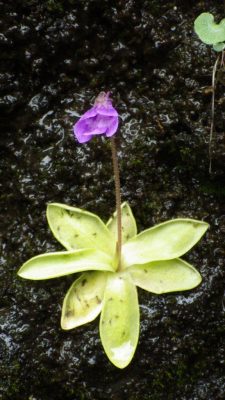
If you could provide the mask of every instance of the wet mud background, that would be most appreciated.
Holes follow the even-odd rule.
[[[222,18],[224,14],[222,1],[174,1],[46,0],[0,1],[1,95],[0,100],[1,122],[0,146],[1,190],[0,198],[2,247],[0,263],[0,400],[98,400],[102,399],[123,400],[208,400],[225,399],[224,351],[225,206],[225,116],[224,74],[222,70],[216,98],[216,132],[213,144],[213,174],[208,176],[208,150],[211,98],[211,74],[216,55],[209,46],[202,45],[193,32],[193,21],[200,12],[207,10]],[[53,280],[36,282],[21,280],[15,273],[25,260],[39,253],[62,249],[49,232],[45,216],[46,203],[56,201],[84,208],[97,213],[106,221],[114,209],[114,187],[111,166],[109,142],[99,137],[86,145],[80,145],[73,139],[72,126],[79,115],[87,109],[100,90],[110,90],[121,117],[120,130],[118,137],[123,199],[129,202],[137,219],[139,230],[171,218],[186,217],[202,219],[210,223],[210,229],[202,241],[186,257],[203,275],[203,283],[193,291],[158,296],[139,290],[141,310],[141,330],[139,343],[133,362],[124,370],[119,370],[109,363],[103,351],[98,334],[98,320],[70,332],[63,332],[60,327],[60,315],[62,300],[75,276],[70,276]]]

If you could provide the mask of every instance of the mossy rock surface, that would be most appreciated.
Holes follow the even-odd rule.
[[[2,247],[0,262],[0,399],[5,400],[100,400],[104,399],[125,400],[207,400],[224,399],[225,386],[224,369],[224,285],[225,201],[224,74],[221,70],[216,96],[215,129],[213,148],[212,176],[208,174],[208,148],[211,101],[211,74],[216,55],[210,48],[200,43],[193,31],[193,21],[203,10],[202,1],[90,1],[0,1],[2,34],[0,40],[2,60],[0,107],[1,114],[0,161],[2,191],[0,196]],[[138,223],[139,231],[171,218],[182,217],[202,219],[210,223],[210,230],[198,246],[185,257],[202,273],[203,283],[194,291],[156,296],[139,290],[141,309],[141,334],[136,354],[130,366],[123,370],[118,370],[109,363],[103,351],[98,334],[98,320],[85,326],[69,332],[63,332],[60,327],[61,302],[75,276],[40,282],[24,281],[16,276],[17,269],[29,258],[42,252],[62,250],[49,232],[45,215],[46,203],[57,202],[85,208],[100,215],[106,222],[114,210],[114,186],[111,171],[109,143],[102,139],[96,139],[83,147],[74,141],[72,124],[101,90],[110,90],[122,119],[119,133],[122,197],[130,203]],[[223,18],[223,3],[218,0],[207,2],[210,12]]]

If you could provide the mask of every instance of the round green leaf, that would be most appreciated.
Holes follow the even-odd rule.
[[[194,29],[197,34],[203,43],[210,44],[216,44],[225,41],[225,19],[222,19],[220,23],[218,24],[214,22],[214,16],[211,14],[206,12],[199,15],[196,19],[194,23]]]
[[[124,243],[128,240],[136,235],[137,233],[136,221],[135,220],[131,209],[128,203],[124,202],[121,206],[122,227],[122,243]],[[117,240],[117,213],[116,211],[106,224],[109,230],[112,234],[116,242]]]
[[[36,256],[25,262],[18,272],[18,275],[23,278],[35,280],[47,279],[54,278],[78,272],[90,270],[98,270],[113,271],[112,263],[111,258],[104,253],[100,251],[92,249],[84,249],[80,250],[66,252],[59,252],[43,254]]]
[[[144,265],[139,265],[133,266],[129,268],[129,272],[130,272],[134,283],[141,288],[153,293],[160,294],[169,292],[180,291],[188,290],[193,288],[200,284],[202,279],[198,271],[191,265],[181,259],[175,259],[171,260],[168,260],[152,262]]]
[[[110,361],[118,368],[124,368],[129,364],[133,357],[138,342],[139,332],[139,308],[136,288],[131,280],[130,276],[124,273],[118,274],[110,274],[106,285],[100,322],[100,335],[103,347]]]
[[[144,264],[153,261],[171,259],[180,257],[192,248],[200,239],[206,231],[209,225],[205,222],[189,219],[174,219],[155,226],[144,231],[123,245],[122,250],[122,259],[123,267],[125,268],[135,264]]]
[[[91,271],[82,274],[72,285],[68,291],[65,297],[63,304],[61,320],[61,327],[65,330],[72,329],[79,326],[87,323],[95,319],[99,314],[101,310],[102,306],[102,300],[104,293],[105,286],[107,277],[107,272]]]
[[[103,251],[109,254],[114,254],[116,245],[112,239],[112,236],[103,221],[96,215],[86,211],[62,204],[53,203],[48,205],[47,210],[47,217],[49,225],[56,239],[68,250],[88,248],[95,248]]]

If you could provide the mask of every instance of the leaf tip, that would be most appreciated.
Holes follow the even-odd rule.
[[[25,273],[27,272],[23,270],[25,269],[23,268],[25,264],[17,271],[17,274],[20,278],[32,280],[34,280],[36,279],[31,276],[30,278],[29,274]]]

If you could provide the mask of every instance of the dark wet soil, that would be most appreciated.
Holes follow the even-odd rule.
[[[48,0],[0,1],[1,96],[0,100],[1,122],[0,146],[1,192],[0,196],[2,248],[0,262],[0,400],[98,400],[102,399],[123,400],[210,400],[225,399],[224,315],[225,241],[225,100],[223,79],[218,84],[216,100],[215,135],[213,145],[213,173],[209,176],[208,150],[211,98],[211,74],[216,55],[209,46],[202,45],[193,32],[193,21],[201,11],[211,11],[220,18],[224,13],[222,1],[170,1]],[[107,219],[114,209],[114,196],[109,143],[103,139],[96,139],[86,145],[78,145],[72,134],[72,126],[78,116],[89,107],[94,97],[102,90],[110,90],[121,117],[120,130],[118,136],[123,198],[131,204],[140,230],[158,222],[179,216],[206,220],[211,226],[205,238],[185,257],[198,268],[203,277],[203,283],[193,291],[158,296],[139,290],[141,309],[141,332],[137,352],[130,366],[124,370],[118,370],[109,363],[102,349],[98,333],[98,321],[69,332],[62,332],[59,321],[62,299],[75,276],[40,282],[25,281],[17,277],[16,273],[21,264],[33,255],[48,251],[62,249],[49,232],[45,216],[46,203],[56,201],[88,209]]]

